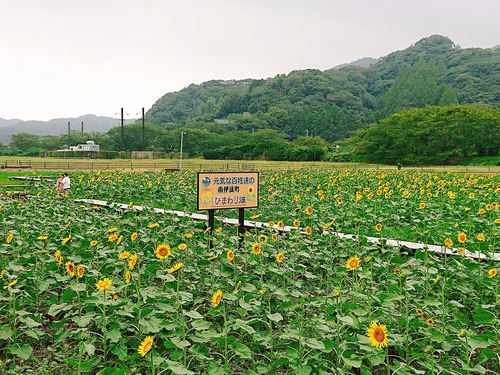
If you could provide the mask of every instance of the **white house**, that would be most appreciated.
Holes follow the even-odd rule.
[[[93,141],[88,141],[84,144],[79,144],[76,146],[70,146],[69,149],[71,151],[84,151],[99,152],[99,145],[95,144],[95,142]]]

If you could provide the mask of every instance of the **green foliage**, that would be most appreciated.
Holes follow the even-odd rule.
[[[428,105],[447,105],[477,103],[498,107],[500,100],[500,50],[462,49],[446,37],[434,35],[419,41],[405,50],[392,53],[368,68],[352,67],[322,71],[312,69],[292,72],[263,80],[211,81],[198,85],[192,85],[178,92],[166,94],[146,114],[148,121],[165,129],[172,129],[186,126],[208,130],[220,134],[235,130],[256,131],[271,128],[291,140],[307,134],[321,137],[329,142],[336,142],[348,138],[354,131],[389,115],[408,108],[422,108]],[[230,124],[215,124],[214,119],[228,119]]]
[[[453,164],[470,157],[497,156],[500,152],[500,110],[491,108],[466,105],[456,105],[444,107],[427,107],[423,109],[409,109],[393,115],[383,120],[377,125],[373,125],[359,132],[351,139],[358,153],[364,154],[368,162],[394,164],[400,163],[407,164]]]

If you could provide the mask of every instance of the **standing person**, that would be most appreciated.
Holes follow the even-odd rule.
[[[61,173],[58,177],[56,184],[56,195],[58,196],[62,195],[63,191],[63,187],[62,182],[64,175],[62,174]]]
[[[67,173],[63,173],[63,178],[61,182],[62,184],[63,191],[66,197],[70,196],[69,195],[71,182],[69,177]]]

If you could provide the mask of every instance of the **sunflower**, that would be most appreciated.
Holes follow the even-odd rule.
[[[104,278],[104,279],[98,281],[95,285],[98,290],[102,290],[104,291],[108,289],[112,284],[112,280],[108,278]]]
[[[117,240],[116,243],[116,245],[118,245],[122,242],[123,238],[123,235],[120,235]]]
[[[310,235],[312,234],[312,230],[310,226],[307,226],[305,229],[305,231],[306,235]]]
[[[481,208],[480,210],[479,208],[478,214],[481,215],[485,214],[486,210],[485,212],[485,209]]]
[[[451,247],[453,246],[453,242],[450,238],[446,238],[444,242],[444,245],[447,247]]]
[[[130,270],[134,269],[134,268],[136,264],[138,259],[138,255],[136,254],[131,254],[129,258],[128,265]]]
[[[426,207],[426,203],[422,202],[419,204],[419,208],[422,209],[424,209]]]
[[[308,215],[312,215],[313,211],[312,207],[308,206],[309,207],[306,207],[305,213]]]
[[[222,292],[219,288],[213,295],[211,299],[211,303],[213,307],[217,307],[220,303],[222,299],[223,292],[222,294]]]
[[[141,343],[139,346],[138,351],[139,354],[143,357],[151,350],[154,340],[153,336],[147,336]]]
[[[268,238],[266,235],[262,234],[260,235],[259,235],[257,239],[260,244],[263,244],[267,242]]]
[[[152,229],[158,227],[159,224],[157,223],[150,223],[148,226],[148,228]]]
[[[118,236],[116,233],[111,233],[113,234],[110,234],[108,238],[109,242],[113,242],[117,240]]]
[[[82,278],[85,272],[85,268],[82,265],[78,265],[80,266],[77,266],[77,276],[78,278]]]
[[[5,286],[4,285],[4,289],[7,289],[17,284],[18,280],[16,279],[12,281]]]
[[[498,272],[496,268],[492,268],[494,269],[490,269],[488,272],[489,278],[491,278],[496,277]]]
[[[275,223],[273,221],[269,221],[268,224],[269,227],[272,228],[274,227]]]
[[[191,233],[185,233],[184,236],[187,240],[188,239],[192,238],[193,234]]]
[[[283,221],[278,221],[278,224],[277,222],[278,229],[283,229],[284,227],[284,225]]]
[[[464,255],[466,250],[465,248],[461,247],[457,249],[457,253],[460,255]]]
[[[460,232],[462,233],[459,233],[457,237],[458,241],[458,242],[463,243],[465,243],[467,238],[466,234],[464,232]]]
[[[356,256],[349,258],[346,263],[346,268],[353,271],[358,267],[360,266],[360,259]]]
[[[42,235],[36,238],[39,240],[47,240],[48,238],[48,236],[44,235]]]
[[[97,245],[98,241],[94,240],[93,239],[90,243],[90,246],[93,247]]]
[[[430,326],[432,326],[435,322],[432,318],[428,318],[426,321],[426,323]]]
[[[418,316],[422,316],[423,315],[423,311],[421,309],[417,308],[416,307],[415,311]]]
[[[138,236],[137,232],[133,232],[135,233],[132,233],[130,237],[131,241],[135,241],[136,240]]]
[[[72,277],[74,277],[76,273],[75,270],[75,266],[73,262],[69,261],[65,263],[65,265],[67,273]]]
[[[376,223],[375,229],[378,233],[379,232],[382,230],[382,224],[378,223],[377,225]]]
[[[482,234],[478,234],[476,237],[478,241],[485,241],[485,236]]]
[[[210,257],[206,260],[211,261],[218,259],[219,256],[217,255],[213,255],[215,256]]]
[[[273,241],[277,241],[278,237],[276,233],[273,233],[271,236],[271,238]]]
[[[169,274],[171,274],[177,271],[183,267],[183,263],[182,262],[178,262],[174,264],[168,271]]]
[[[276,261],[277,263],[281,263],[284,259],[285,257],[283,253],[281,252],[277,254],[276,257]]]
[[[57,263],[62,264],[63,260],[63,256],[62,258],[61,252],[62,251],[58,250],[54,253],[54,256],[56,260]]]
[[[500,218],[498,218],[494,220],[495,225],[496,224],[500,224]]]
[[[227,259],[230,261],[232,261],[233,260],[235,255],[233,250],[229,250],[226,255]]]
[[[113,227],[108,229],[108,233],[112,233],[116,232],[118,228],[117,227]]]
[[[69,241],[72,237],[72,235],[69,235],[69,236],[63,239],[62,243],[63,245],[68,243]]]
[[[262,249],[260,244],[258,243],[254,243],[252,247],[252,253],[256,255],[260,254]]]
[[[371,322],[369,327],[367,331],[368,339],[370,341],[371,345],[377,348],[382,348],[388,346],[389,341],[388,338],[388,334],[387,329],[385,325],[380,325],[375,322]]]
[[[336,289],[334,290],[333,290],[331,294],[333,297],[337,297],[340,296],[340,290]]]
[[[131,275],[130,271],[127,271],[125,275],[125,281],[128,285],[130,283],[131,279]]]
[[[188,246],[184,243],[182,243],[178,245],[178,249],[181,250],[185,250],[187,247]]]
[[[169,245],[165,244],[162,244],[158,245],[155,251],[156,255],[159,259],[164,259],[171,255],[171,250]]]
[[[299,227],[300,225],[300,221],[298,220],[294,220],[293,225],[295,227]]]
[[[343,202],[342,198],[338,197],[340,198],[337,198],[337,203],[338,205],[342,205]]]
[[[131,253],[127,251],[124,251],[122,252],[118,255],[119,260],[120,259],[126,259],[130,257]]]

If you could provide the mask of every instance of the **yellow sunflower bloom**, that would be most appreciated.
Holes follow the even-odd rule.
[[[285,257],[283,253],[281,252],[277,254],[276,257],[276,261],[277,263],[281,263],[284,259]]]
[[[463,232],[462,232],[458,234],[457,238],[458,242],[463,243],[465,243],[467,238],[466,234]]]
[[[233,250],[229,250],[226,255],[226,256],[229,261],[233,261],[235,255]]]
[[[258,243],[254,243],[252,247],[252,252],[253,254],[258,255],[260,254],[262,249],[260,244]]]
[[[358,267],[360,266],[360,259],[356,256],[349,258],[346,263],[346,268],[353,271]]]
[[[136,264],[138,259],[138,255],[136,254],[134,254],[129,257],[128,265],[130,270],[133,270]]]
[[[174,273],[183,267],[183,263],[182,262],[178,262],[174,264],[168,271],[169,275],[170,274]]]
[[[151,350],[154,340],[153,336],[147,336],[141,343],[138,349],[138,353],[143,357]]]
[[[112,280],[108,278],[104,278],[104,279],[98,281],[95,285],[98,290],[106,291],[112,284]]]
[[[135,241],[136,240],[138,236],[137,232],[133,232],[135,233],[132,233],[130,237],[131,239],[131,241]]]
[[[380,325],[375,322],[371,322],[369,327],[367,331],[368,338],[372,346],[379,348],[387,347],[389,342],[387,329],[385,325]]]
[[[73,262],[69,261],[67,263],[66,261],[65,267],[68,274],[72,277],[74,277],[76,274],[75,266]]]
[[[222,300],[222,296],[223,294],[221,290],[217,290],[213,295],[211,299],[211,303],[213,307],[217,307],[220,303]]]
[[[489,278],[491,278],[496,277],[498,272],[496,268],[492,268],[494,269],[490,269],[488,272]]]
[[[78,265],[80,266],[77,266],[77,276],[78,278],[82,278],[85,272],[85,268],[82,265]]]
[[[164,259],[171,255],[171,250],[169,245],[165,244],[162,244],[158,245],[155,251],[156,255],[159,259]]]

